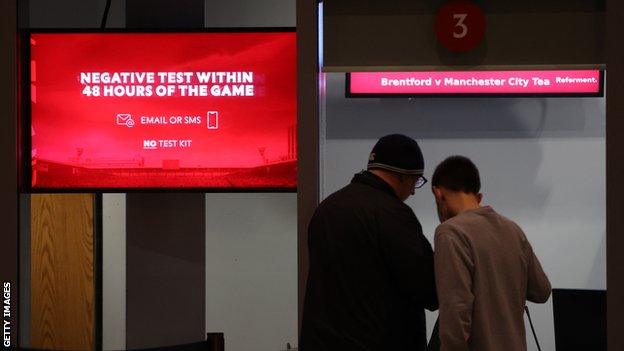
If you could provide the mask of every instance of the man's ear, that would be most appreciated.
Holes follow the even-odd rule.
[[[432,186],[432,191],[434,195],[437,200],[441,200],[445,197],[444,196],[442,189],[440,187]]]
[[[478,203],[481,204],[483,198],[483,194],[482,193],[478,193],[476,196]]]

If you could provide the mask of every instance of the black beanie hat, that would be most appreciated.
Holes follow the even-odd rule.
[[[391,134],[380,138],[373,148],[370,154],[367,169],[384,169],[398,173],[412,175],[419,174],[423,174],[424,170],[424,161],[422,153],[416,141],[407,136],[399,134]]]

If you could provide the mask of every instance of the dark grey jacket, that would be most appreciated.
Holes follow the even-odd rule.
[[[412,210],[397,197],[390,185],[372,173],[365,171],[355,175],[351,183],[324,200],[316,210],[309,226],[309,243],[310,264],[303,316],[300,350],[309,351],[339,350],[376,351],[387,350],[420,351],[426,348],[426,329],[424,308],[437,310],[432,247],[423,235],[421,226]]]

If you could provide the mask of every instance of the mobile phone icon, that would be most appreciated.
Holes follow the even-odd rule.
[[[208,111],[207,114],[207,128],[210,129],[218,129],[219,127],[218,118],[219,120],[219,115],[218,111]]]

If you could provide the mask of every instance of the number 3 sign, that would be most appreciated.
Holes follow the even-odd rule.
[[[480,7],[468,0],[454,0],[444,5],[437,13],[435,24],[435,30],[438,41],[449,50],[456,52],[466,52],[475,48],[482,40],[485,34],[486,21],[485,16]]]

